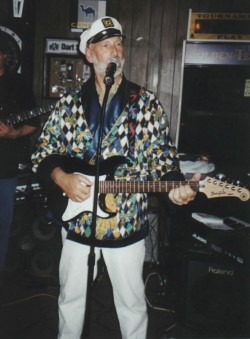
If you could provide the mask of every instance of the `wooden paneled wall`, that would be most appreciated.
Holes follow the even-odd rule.
[[[121,22],[126,36],[126,53],[125,76],[131,80],[145,86],[156,93],[169,115],[172,137],[175,138],[177,126],[178,105],[180,97],[182,46],[187,33],[188,15],[190,8],[201,11],[250,12],[250,0],[125,0],[107,0],[107,15],[115,17]],[[35,17],[35,39],[34,62],[34,88],[39,105],[47,101],[42,97],[43,77],[44,37],[79,38],[79,33],[70,33],[69,22],[69,16],[72,0],[32,0],[36,2]],[[11,0],[0,0],[0,5],[2,9]],[[0,16],[5,15],[3,10]]]

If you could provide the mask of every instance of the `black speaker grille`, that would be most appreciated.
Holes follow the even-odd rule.
[[[199,255],[195,258],[188,256],[184,258],[184,273],[182,281],[180,285],[182,298],[179,303],[179,315],[182,322],[186,325],[195,328],[208,330],[213,332],[220,331],[237,332],[245,328],[247,315],[246,308],[246,281],[244,269],[241,264],[236,264],[216,256]]]

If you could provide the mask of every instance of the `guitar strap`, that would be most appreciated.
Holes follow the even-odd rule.
[[[103,138],[108,134],[115,122],[126,107],[128,107],[128,124],[129,154],[133,157],[135,129],[136,123],[137,104],[141,87],[127,80],[123,77],[121,84],[111,100],[106,110],[104,119]],[[88,124],[93,136],[94,136],[93,141],[90,146],[84,157],[86,161],[88,161],[95,156],[97,148],[98,139],[100,124],[100,117],[102,112],[95,86],[95,80],[92,76],[87,82],[83,84],[82,89],[81,96],[84,113]]]

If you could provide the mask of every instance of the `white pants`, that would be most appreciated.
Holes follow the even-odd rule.
[[[102,251],[103,256],[113,288],[114,300],[123,339],[146,339],[147,327],[148,322],[147,309],[144,293],[144,284],[142,274],[145,252],[145,242],[143,240],[129,246],[120,248],[95,248],[96,262],[100,257],[100,251]],[[89,252],[89,246],[83,245],[69,240],[65,240],[66,232],[63,228],[62,234],[63,238],[63,247],[61,256],[59,273],[61,286],[58,304],[59,304],[59,332],[58,339],[80,339],[84,323],[87,283],[88,267],[87,263]],[[95,277],[97,273],[97,265],[95,265]]]

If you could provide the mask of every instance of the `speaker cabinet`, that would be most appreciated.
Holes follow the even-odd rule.
[[[49,222],[47,219],[42,217],[34,212],[31,207],[23,203],[19,205],[16,205],[14,211],[14,217],[11,228],[6,266],[5,271],[10,274],[15,274],[19,272],[28,272],[34,276],[41,277],[52,276],[57,279],[61,248],[61,234],[59,226]]]
[[[180,322],[189,327],[197,329],[204,330],[208,333],[215,334],[224,332],[238,335],[243,335],[246,330],[247,315],[246,300],[246,279],[244,271],[240,264],[234,263],[226,259],[219,257],[214,254],[198,253],[184,255],[182,263],[182,275],[179,287],[180,289],[179,298],[177,302],[177,311]]]
[[[43,195],[38,183],[32,181],[33,178],[29,175],[19,176],[15,199],[13,220],[11,225],[7,259],[5,270],[7,274],[14,275],[23,272],[27,272],[34,276],[41,277],[50,277],[57,278],[62,244],[61,239],[61,228],[52,222],[48,217],[48,209]]]

